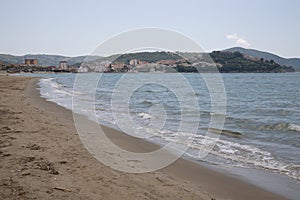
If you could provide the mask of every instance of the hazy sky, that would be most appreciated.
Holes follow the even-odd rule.
[[[187,0],[183,1],[169,0],[109,0],[105,1],[97,0],[14,0],[0,0],[0,23],[1,27],[0,48],[0,53],[6,53],[18,55],[32,53],[59,54],[70,56],[89,54],[100,44],[111,37],[119,33],[133,29],[148,27],[166,28],[177,31],[193,39],[207,51],[222,49],[234,46],[240,46],[273,52],[285,57],[300,57],[300,11],[300,1],[296,0],[226,0],[213,1]]]

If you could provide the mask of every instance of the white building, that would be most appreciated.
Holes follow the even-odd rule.
[[[135,59],[133,59],[129,61],[129,64],[133,66],[135,66],[139,64],[139,60]]]
[[[65,70],[68,69],[68,65],[67,61],[60,61],[59,66],[60,71],[61,70]]]

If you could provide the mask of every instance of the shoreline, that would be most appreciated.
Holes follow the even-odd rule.
[[[93,199],[101,198],[106,199],[184,199],[271,199],[285,199],[285,198],[262,189],[258,187],[234,178],[187,160],[180,158],[169,166],[159,171],[143,174],[130,174],[117,171],[105,166],[90,155],[79,139],[74,125],[72,112],[52,102],[47,101],[41,97],[36,84],[39,78],[0,76],[2,86],[0,92],[6,95],[1,101],[1,112],[8,112],[7,119],[0,119],[8,129],[15,130],[0,135],[13,133],[9,136],[17,139],[7,139],[9,146],[0,149],[2,162],[0,192],[8,185],[18,188],[23,188],[20,193],[23,200],[24,194],[28,200],[32,197],[58,199],[68,197],[75,199],[82,197]],[[104,130],[109,133],[108,137],[115,143],[124,148],[136,152],[147,152],[159,147],[142,139],[136,139],[111,128],[100,125]],[[16,120],[20,122],[13,125]],[[4,107],[9,109],[3,111]],[[2,137],[1,141],[6,139]]]

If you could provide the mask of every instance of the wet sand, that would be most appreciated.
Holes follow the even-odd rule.
[[[284,199],[284,198],[244,182],[183,159],[179,159],[169,166],[159,171],[140,174],[134,174],[117,171],[104,165],[94,158],[84,147],[79,138],[74,124],[72,112],[40,97],[39,92],[36,88],[37,78],[19,77],[0,75],[0,158],[1,162],[0,169],[0,199],[136,199],[237,199],[249,200],[258,199]],[[102,127],[113,142],[124,149],[136,152],[147,152],[158,148],[157,145],[126,135],[108,127]],[[98,126],[94,122],[87,122]]]

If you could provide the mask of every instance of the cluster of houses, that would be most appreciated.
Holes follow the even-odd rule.
[[[50,71],[57,72],[70,72],[77,73],[78,69],[76,66],[74,66],[68,65],[68,62],[66,61],[60,61],[58,66],[50,66],[48,67]]]
[[[174,67],[175,69],[178,65],[183,66],[189,66],[191,65],[188,61],[184,59],[172,60],[160,60],[156,62],[150,62],[137,59],[131,59],[127,64],[123,63],[105,61],[99,62],[87,63],[83,63],[81,66],[78,70],[78,72],[99,72],[108,73],[141,72],[174,72]]]
[[[59,62],[58,66],[49,66],[45,67],[43,66],[39,66],[37,59],[25,59],[23,64],[19,64],[3,65],[1,66],[1,70],[5,70],[9,73],[32,72],[52,72],[56,73],[63,72],[70,72],[74,73],[81,72],[93,72],[114,73],[137,72],[174,72],[174,69],[178,66],[190,66],[191,64],[187,62],[188,61],[184,59],[172,60],[160,60],[156,62],[150,62],[137,59],[132,59],[126,63],[115,62],[105,61],[88,63],[82,63],[80,67],[76,66],[68,65],[67,61],[63,60]]]
[[[60,61],[58,65],[59,66],[49,66],[45,67],[43,66],[39,66],[38,61],[38,59],[25,59],[23,64],[13,64],[7,65],[1,64],[0,69],[0,70],[5,71],[9,73],[17,73],[26,72],[24,73],[31,72],[71,72],[76,73],[78,70],[78,68],[74,66],[69,66],[67,62],[68,61]]]

